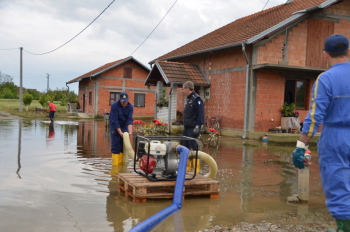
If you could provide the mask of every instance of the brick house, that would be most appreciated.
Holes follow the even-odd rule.
[[[155,103],[155,93],[154,88],[149,89],[144,84],[150,70],[136,59],[131,56],[124,59],[118,60],[104,65],[78,77],[72,80],[67,82],[67,84],[75,82],[79,82],[79,101],[81,112],[94,115],[109,112],[112,104],[119,99],[119,94],[124,91],[128,93],[129,97],[129,102],[134,105],[134,116],[154,116]]]
[[[350,0],[288,0],[286,3],[237,20],[176,49],[150,62],[151,65],[157,62],[176,62],[194,64],[198,65],[210,82],[210,88],[202,89],[207,95],[205,101],[205,113],[221,117],[222,134],[226,135],[234,133],[243,134],[243,138],[249,137],[249,132],[261,131],[281,125],[281,114],[280,110],[285,102],[295,103],[302,123],[310,108],[311,93],[312,87],[319,74],[327,69],[322,53],[324,41],[330,34],[342,34],[350,38]],[[184,98],[181,94],[181,83],[172,87],[177,89],[178,97],[176,106],[179,111],[184,109]],[[153,66],[152,72],[157,66]]]
[[[162,108],[158,108],[157,119],[170,124],[169,121],[176,119],[177,102],[184,105],[183,98],[177,91],[177,86],[189,80],[195,84],[195,90],[199,93],[204,95],[203,87],[209,87],[210,83],[198,65],[186,63],[169,62],[161,61],[155,61],[154,66],[146,80],[145,85],[153,86],[157,86],[158,98],[159,101],[163,93],[163,87],[169,87],[169,92],[167,93],[169,97],[169,107]]]

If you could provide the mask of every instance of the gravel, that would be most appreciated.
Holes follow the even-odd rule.
[[[196,231],[199,232],[232,232],[230,231],[241,232],[245,231],[256,232],[266,231],[277,232],[307,232],[305,231],[315,232],[326,231],[327,229],[332,227],[335,228],[335,225],[321,224],[323,223],[318,222],[317,225],[307,226],[298,225],[290,224],[283,225],[281,224],[275,224],[264,221],[259,222],[261,223],[249,224],[251,223],[241,222],[240,224],[229,226],[221,226],[217,225],[207,229]]]

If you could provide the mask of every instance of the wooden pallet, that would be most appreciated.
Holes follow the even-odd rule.
[[[173,198],[175,186],[176,181],[149,181],[147,178],[136,173],[118,173],[118,190],[121,192],[125,192],[125,196],[128,197],[128,196],[132,197],[134,202],[146,202],[146,199],[151,198]],[[191,180],[185,180],[183,196],[194,195],[203,195],[208,196],[211,198],[215,198],[219,197],[219,182],[215,180],[196,174],[195,178]],[[193,173],[187,173],[185,178],[191,178],[193,175]]]

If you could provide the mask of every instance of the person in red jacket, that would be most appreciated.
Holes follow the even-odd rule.
[[[49,111],[50,109],[49,115],[51,122],[55,121],[53,120],[56,109],[56,106],[52,103],[49,101],[47,101],[48,107],[49,105]]]

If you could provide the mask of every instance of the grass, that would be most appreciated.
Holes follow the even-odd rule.
[[[39,102],[38,100],[33,100],[27,111],[25,105],[23,105],[22,110],[24,112],[19,112],[19,99],[0,99],[0,111],[5,111],[14,115],[15,115],[27,118],[48,118],[48,107],[44,108],[44,111],[35,111],[36,108],[43,108]],[[60,101],[54,101],[56,108],[55,118],[67,118],[66,110],[66,106],[60,106]]]
[[[19,110],[19,99],[0,99],[0,110],[8,111],[9,110]],[[37,108],[43,108],[39,102],[38,100],[33,100],[31,104],[28,108],[28,110],[34,110]],[[54,101],[54,103],[56,107],[56,111],[66,111],[66,106],[60,106],[60,101]],[[24,104],[22,108],[24,112],[26,110],[26,106]],[[48,109],[48,107],[45,108]]]

